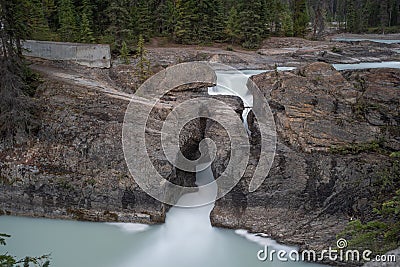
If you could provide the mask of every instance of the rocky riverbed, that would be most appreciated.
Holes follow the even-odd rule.
[[[283,243],[311,249],[325,249],[336,244],[336,236],[353,219],[367,219],[371,217],[375,183],[381,179],[381,171],[391,166],[393,160],[387,153],[400,150],[400,96],[398,89],[400,70],[385,69],[337,72],[329,63],[351,63],[363,61],[400,60],[396,44],[317,42],[294,38],[270,38],[259,51],[226,50],[222,47],[167,47],[161,48],[149,47],[149,54],[154,72],[180,62],[203,60],[228,64],[241,69],[274,69],[276,65],[298,67],[292,72],[273,72],[257,75],[253,79],[267,98],[274,115],[278,136],[277,153],[270,173],[258,191],[249,194],[248,185],[258,160],[260,137],[257,122],[251,113],[248,118],[252,146],[250,163],[243,179],[228,195],[218,201],[211,215],[212,225],[265,233]],[[41,127],[35,138],[24,140],[12,147],[0,147],[0,214],[32,216],[97,221],[115,221],[148,223],[164,223],[167,207],[144,193],[129,174],[122,151],[121,133],[125,110],[139,83],[131,76],[134,72],[132,65],[123,65],[115,61],[111,70],[95,70],[64,63],[33,60],[32,68],[40,72],[44,81],[40,86],[35,97],[40,107]],[[153,162],[162,175],[174,183],[194,186],[194,175],[174,169],[158,148],[161,139],[157,132],[162,122],[173,108],[184,100],[199,96],[207,96],[207,86],[198,84],[184,90],[176,90],[161,101],[152,113],[147,132]],[[214,122],[200,119],[188,124],[182,133],[181,146],[184,154],[191,159],[198,156],[197,145],[203,137],[213,138],[218,147],[217,158],[213,165],[214,174],[218,176],[225,168],[229,153],[226,143],[227,133]],[[236,97],[217,97],[234,108],[240,118],[244,104]]]

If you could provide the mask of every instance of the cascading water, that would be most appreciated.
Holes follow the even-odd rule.
[[[234,70],[223,70],[221,71],[216,71],[218,83],[218,85],[213,87],[209,87],[208,94],[211,95],[226,95],[237,96],[241,98],[243,102],[245,108],[242,114],[243,123],[248,133],[250,133],[247,123],[247,118],[250,111],[253,106],[253,96],[247,87],[248,79],[252,76],[267,72],[271,72],[271,70],[244,70],[240,71]],[[294,67],[278,67],[277,70],[280,71],[287,71],[294,70]]]
[[[92,267],[205,267],[223,267],[294,266],[298,267],[307,266],[316,266],[308,263],[300,262],[259,261],[256,253],[267,244],[271,249],[288,251],[295,248],[283,246],[270,239],[250,234],[243,230],[233,230],[214,228],[210,222],[210,213],[214,206],[214,202],[201,207],[191,208],[172,207],[167,214],[165,225],[150,226],[131,224],[104,224],[14,217],[0,216],[0,230],[12,235],[13,239],[8,242],[7,247],[9,254],[21,257],[28,255],[41,255],[45,253],[51,253],[53,266],[62,267],[79,266]],[[245,76],[236,73],[222,72],[217,73],[218,79],[223,81],[224,87],[209,88],[210,94],[236,95],[241,97],[249,111],[252,106],[252,97],[246,87],[248,77],[264,71],[245,71]],[[216,197],[217,187],[199,188],[197,192],[184,195],[178,200],[185,202],[189,199]],[[197,173],[196,185],[200,186],[208,184],[214,180],[213,174],[210,167]],[[244,123],[246,121],[247,111],[244,115]]]

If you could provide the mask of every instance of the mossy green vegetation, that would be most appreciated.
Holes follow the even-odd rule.
[[[368,219],[364,221],[356,220],[349,222],[347,226],[337,237],[348,239],[349,249],[370,250],[377,254],[383,254],[400,246],[400,169],[399,152],[394,152],[391,156],[394,160],[389,167],[379,173],[379,179],[373,184],[376,194],[372,200],[372,207],[374,207]]]
[[[362,143],[357,143],[340,146],[332,146],[329,150],[329,152],[336,154],[343,154],[341,155],[348,154],[357,154],[365,152],[380,152],[383,150],[382,141],[370,141],[372,142]]]

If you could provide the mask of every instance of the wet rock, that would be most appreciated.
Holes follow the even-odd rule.
[[[148,223],[160,223],[165,220],[166,206],[146,194],[137,184],[127,168],[122,147],[122,128],[128,97],[119,98],[118,91],[112,95],[93,86],[77,85],[76,80],[69,81],[56,78],[46,72],[46,76],[37,96],[41,109],[41,129],[37,136],[23,145],[0,151],[0,214],[33,216],[96,221],[114,221]],[[194,187],[195,175],[175,169],[168,161],[160,148],[162,123],[174,107],[186,100],[202,96],[207,98],[207,84],[192,84],[191,87],[186,86],[183,90],[175,90],[162,99],[154,108],[148,121],[146,132],[146,138],[149,157],[160,174],[165,178],[176,184]],[[200,118],[188,123],[181,132],[180,143],[182,153],[189,158],[196,158],[198,151],[198,143],[203,139],[206,122]],[[244,105],[236,98],[218,96],[217,99],[228,103],[240,116]],[[63,69],[55,68],[59,71],[55,74],[64,73]]]
[[[354,71],[340,73],[325,63],[313,63],[297,71],[281,73],[269,73],[261,74],[253,78],[268,99],[274,115],[278,136],[278,143],[272,169],[259,189],[252,193],[247,190],[257,161],[257,148],[261,142],[256,118],[250,113],[248,120],[251,133],[252,154],[246,173],[234,190],[218,201],[211,215],[212,225],[234,228],[248,229],[254,232],[263,232],[284,243],[297,245],[302,249],[310,248],[320,250],[335,245],[337,234],[342,231],[351,218],[366,219],[371,216],[375,183],[381,179],[381,171],[390,166],[393,160],[388,156],[391,151],[398,150],[400,107],[397,85],[400,81],[400,70],[376,70]],[[370,108],[360,110],[361,103],[368,103],[368,107],[379,106],[372,115]],[[214,169],[216,175],[224,168],[222,159]]]

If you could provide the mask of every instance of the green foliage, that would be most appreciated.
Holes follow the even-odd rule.
[[[376,152],[380,151],[381,147],[381,142],[375,141],[371,141],[373,142],[363,143],[359,143],[341,146],[333,146],[328,150],[332,153],[337,154],[357,154],[365,152]]]
[[[29,26],[32,30],[33,29],[31,38],[37,40],[51,40],[55,38],[55,34],[52,33],[49,27],[48,22],[45,15],[46,9],[43,2],[39,0],[32,0],[28,2],[29,14],[30,12],[29,19]]]
[[[373,251],[376,254],[383,254],[392,249],[397,248],[397,241],[391,237],[391,233],[393,225],[388,224],[380,221],[374,221],[363,223],[358,220],[354,220],[349,223],[343,232],[338,235],[338,238],[346,238],[348,241],[348,249],[369,250]],[[398,232],[400,229],[397,229]]]
[[[282,18],[282,26],[281,31],[282,29],[282,34],[289,37],[294,35],[294,26],[292,16],[288,8],[286,7],[282,12],[280,17]]]
[[[230,45],[229,44],[226,48],[227,51],[234,51],[234,48]]]
[[[126,64],[130,64],[129,53],[129,51],[127,45],[125,41],[124,42],[123,40],[121,49],[120,53],[120,57],[123,63]]]
[[[80,42],[87,43],[93,43],[96,41],[95,40],[92,23],[93,17],[92,7],[89,2],[89,0],[84,0],[82,3],[82,8],[80,20]]]
[[[362,3],[353,1],[350,1],[348,5],[347,14],[348,12],[347,19],[347,28],[346,28],[349,32],[356,33],[360,33],[364,31],[365,31],[367,21],[365,19],[365,7]]]
[[[153,37],[163,37],[184,44],[210,44],[214,42],[229,42],[233,44],[241,44],[247,48],[256,48],[261,44],[262,40],[270,35],[287,36],[305,36],[312,21],[315,39],[320,37],[328,20],[338,22],[341,27],[346,26],[346,30],[353,32],[372,31],[376,33],[400,32],[400,14],[397,1],[359,0],[355,1],[339,0],[331,7],[323,1],[291,0],[165,0],[161,1],[157,0],[85,0],[81,1],[71,0],[1,0],[7,11],[17,23],[4,23],[5,27],[12,28],[23,39],[30,38],[42,40],[92,42],[98,41],[111,44],[113,53],[120,51],[123,40],[129,45],[137,44],[137,38],[141,33],[146,41]],[[7,16],[1,19],[7,21]]]
[[[3,254],[0,254],[0,266],[3,267],[15,267],[22,266],[19,264],[23,264],[24,267],[27,266],[27,267],[32,266],[29,264],[32,264],[36,267],[46,267],[50,266],[50,255],[45,255],[38,257],[30,257],[28,256],[22,259],[17,259],[16,257],[12,256],[7,253]],[[0,232],[0,246],[6,246],[6,238],[10,238],[12,236],[5,234],[1,234]]]
[[[294,25],[293,27],[294,31],[294,35],[299,37],[303,37],[306,35],[308,23],[309,23],[309,19],[307,11],[306,0],[294,0],[294,8],[293,21]]]
[[[333,47],[332,47],[331,51],[334,53],[341,53],[344,51],[342,49],[338,48],[335,46]]]
[[[31,29],[28,22],[29,14],[29,4],[28,0],[0,0],[0,34],[1,48],[0,55],[7,59],[22,55],[22,49],[21,42],[26,39],[31,35]]]
[[[225,32],[227,36],[231,43],[237,43],[240,38],[240,32],[241,34],[240,27],[240,23],[238,13],[235,7],[233,6],[230,10],[227,23],[225,30]]]
[[[174,0],[165,0],[167,1],[161,3],[157,8],[155,13],[159,15],[157,17],[156,15],[156,20],[158,27],[156,25],[155,29],[156,33],[158,32],[161,36],[172,36],[174,32],[177,19],[177,11],[176,7],[175,2]]]
[[[71,42],[76,41],[77,35],[77,29],[76,16],[75,7],[73,4],[72,0],[60,0],[59,4],[58,15],[60,28],[59,26],[59,33],[62,40]]]
[[[113,50],[120,48],[123,40],[128,40],[132,39],[132,32],[131,28],[132,24],[131,15],[128,9],[129,5],[126,0],[111,0],[110,4],[105,11],[105,14],[107,18],[107,27],[105,31],[106,33],[112,40],[111,44]]]
[[[372,200],[375,207],[373,210],[374,216],[369,221],[363,222],[356,220],[349,223],[339,236],[346,238],[349,242],[349,249],[368,249],[377,254],[383,254],[390,250],[394,249],[400,246],[400,164],[399,160],[395,159],[390,166],[377,174],[381,177],[373,184],[375,194]]]
[[[400,156],[400,151],[395,152],[391,153],[390,157],[395,158],[399,158]]]
[[[339,238],[342,237],[346,238],[349,242],[349,248],[351,249],[370,250],[377,254],[383,254],[400,246],[400,190],[398,190],[393,198],[380,205],[382,206],[374,211],[381,216],[381,219],[371,221],[363,223],[359,220],[351,221],[344,230],[339,234]]]
[[[142,35],[143,36],[145,40],[149,40],[154,31],[153,26],[154,28],[154,20],[153,16],[151,12],[151,1],[145,0],[140,0],[138,1],[137,10],[137,20],[138,26],[137,24],[138,33]]]
[[[177,4],[177,22],[174,33],[175,40],[180,43],[186,44],[190,44],[205,43],[208,36],[203,35],[207,31],[206,26],[201,23],[203,19],[207,19],[202,16],[202,15],[199,3],[195,0],[187,0],[189,1],[178,0],[176,6]]]
[[[144,37],[140,34],[137,49],[137,54],[138,62],[136,65],[136,73],[137,77],[141,83],[151,76],[150,66],[150,62],[147,58],[147,51],[144,46],[145,40],[144,42]]]
[[[242,40],[241,39],[243,48],[253,49],[258,48],[262,40],[264,33],[264,29],[261,12],[262,10],[262,1],[258,0],[246,1],[246,0],[241,3],[239,10],[240,20],[240,28]]]
[[[380,178],[375,184],[375,186],[378,186],[380,190],[380,194],[381,198],[385,198],[388,195],[393,194],[394,190],[395,192],[398,187],[400,187],[400,164],[399,160],[395,159],[390,168],[387,168],[383,170],[379,173]]]

